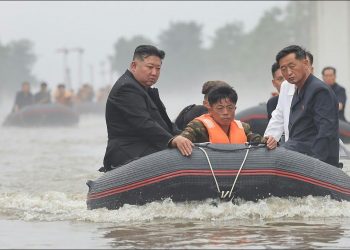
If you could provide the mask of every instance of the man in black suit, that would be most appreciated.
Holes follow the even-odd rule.
[[[338,104],[337,99],[332,89],[319,79],[312,75],[310,69],[306,55],[306,51],[299,46],[295,45],[291,45],[283,49],[277,54],[276,59],[279,65],[284,78],[290,83],[296,86],[291,105],[289,121],[289,140],[283,145],[288,149],[309,155],[334,166],[339,167],[339,136],[338,131],[339,127],[338,114]]]
[[[158,81],[163,58],[164,60],[165,52],[151,45],[140,45],[135,50],[132,62],[129,69],[117,80],[109,94],[106,105],[106,121],[108,136],[108,142],[104,159],[104,166],[99,170],[105,172],[113,169],[133,160],[167,148],[167,144],[172,137],[180,132],[168,117],[165,107],[160,98],[158,93],[158,89],[151,87]]]
[[[345,121],[346,121],[345,116],[345,107],[347,98],[346,96],[346,92],[345,88],[339,85],[336,81],[336,70],[334,67],[328,66],[323,69],[322,72],[323,81],[330,86],[335,93],[337,97],[339,104],[339,119]]]

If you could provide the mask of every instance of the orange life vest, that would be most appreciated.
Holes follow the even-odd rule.
[[[230,132],[229,137],[222,129],[214,120],[209,114],[205,114],[201,116],[196,118],[195,118],[203,123],[207,130],[209,135],[209,140],[211,143],[218,144],[242,144],[248,141],[243,127],[241,122],[239,120],[235,120],[231,122],[230,128]]]

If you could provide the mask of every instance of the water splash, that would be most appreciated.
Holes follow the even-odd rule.
[[[68,195],[64,193],[51,191],[36,195],[21,193],[4,193],[0,194],[0,214],[14,218],[29,221],[79,221],[105,223],[120,223],[150,221],[159,220],[169,220],[180,219],[210,221],[225,221],[241,219],[257,220],[295,218],[307,218],[350,217],[350,202],[345,201],[341,202],[333,200],[328,197],[314,197],[310,196],[303,198],[296,198],[292,197],[288,199],[284,198],[271,197],[257,202],[251,202],[239,200],[235,204],[210,200],[199,202],[193,202],[175,203],[168,199],[162,201],[149,203],[143,206],[129,205],[125,205],[117,210],[98,209],[96,210],[87,210],[84,195]]]

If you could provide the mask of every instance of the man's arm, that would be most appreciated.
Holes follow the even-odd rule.
[[[337,95],[338,100],[339,104],[339,109],[340,111],[344,109],[346,102],[346,95],[345,88],[342,87],[341,86]]]
[[[279,141],[284,131],[284,122],[283,109],[286,108],[291,108],[289,107],[284,107],[283,105],[283,101],[287,98],[288,94],[288,89],[287,87],[289,83],[287,83],[283,82],[281,88],[281,92],[280,92],[276,108],[271,114],[271,118],[266,128],[264,135],[264,137],[272,136],[276,141]]]
[[[249,124],[242,122],[241,122],[244,129],[245,133],[247,137],[247,141],[251,143],[266,143],[266,145],[269,149],[273,149],[277,147],[277,141],[275,140],[270,140],[268,139],[272,136],[268,136],[265,138],[260,135],[261,134],[254,133],[251,131],[250,126]]]
[[[123,118],[127,123],[135,132],[139,136],[144,138],[152,144],[161,149],[166,147],[167,143],[173,136],[166,130],[156,121],[152,118],[144,98],[145,98],[142,92],[134,86],[127,84],[122,86],[114,96],[111,96],[109,100],[112,106],[112,109],[120,110]]]
[[[332,102],[333,98],[335,98],[331,96],[331,92],[323,89],[316,94],[314,100],[314,123],[317,128],[317,134],[314,142],[312,147],[312,151],[315,157],[323,161],[327,159],[329,154],[330,139],[335,138],[338,134],[339,125],[337,127],[338,121],[338,113],[336,108]]]
[[[181,134],[172,138],[169,143],[169,146],[173,147],[177,147],[180,152],[185,156],[187,156],[191,155],[193,146],[194,146],[193,143],[205,142],[209,141],[209,136],[207,131],[203,123],[198,120],[195,120],[195,119],[190,122],[189,123]]]

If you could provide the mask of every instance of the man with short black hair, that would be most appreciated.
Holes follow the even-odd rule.
[[[35,103],[42,104],[46,104],[51,102],[51,99],[49,91],[47,89],[47,84],[46,82],[42,82],[40,86],[40,91],[35,94],[34,97]]]
[[[280,70],[279,66],[276,62],[272,65],[271,69],[272,77],[273,77],[272,82],[273,86],[275,87],[278,92],[277,95],[272,96],[268,101],[267,104],[267,108],[268,118],[270,121],[272,112],[274,111],[277,105],[279,97],[278,94],[280,91],[281,85],[284,80],[284,78]]]
[[[280,86],[277,104],[275,108],[271,114],[268,125],[265,131],[264,136],[268,138],[267,144],[274,144],[281,139],[283,132],[284,134],[284,138],[283,142],[287,141],[289,137],[289,130],[288,130],[290,110],[292,100],[295,90],[295,85],[290,83],[285,79]],[[308,62],[310,72],[313,73],[314,70],[313,65],[313,55],[308,51],[306,51],[306,58]],[[279,66],[276,61],[277,66]]]
[[[158,93],[158,89],[152,87],[158,80],[162,63],[166,53],[151,45],[140,45],[135,49],[133,59],[129,69],[117,80],[109,94],[106,104],[106,113],[105,113],[108,136],[108,142],[104,159],[104,166],[99,170],[103,172],[111,170],[133,160],[167,148],[168,141],[176,134],[180,133],[168,117],[165,107],[160,98]]]
[[[276,56],[276,60],[280,66],[281,71],[285,79],[290,83],[295,85],[296,89],[291,104],[289,120],[289,140],[283,145],[288,149],[309,155],[334,166],[339,167],[339,138],[338,131],[339,127],[338,112],[338,105],[336,97],[333,91],[324,82],[312,75],[305,50],[299,46],[295,45],[291,45],[281,50]]]
[[[26,106],[32,105],[34,102],[33,96],[30,90],[30,83],[28,82],[23,82],[21,88],[21,90],[16,93],[16,95],[14,105],[12,111],[13,112],[17,112],[19,111]]]
[[[196,118],[189,123],[181,134],[175,137],[170,141],[169,146],[178,148],[179,151],[185,156],[191,155],[194,143],[209,142],[219,144],[243,144],[247,142],[264,143],[265,141],[261,136],[252,132],[249,125],[234,119],[235,115],[236,105],[238,97],[236,92],[231,86],[219,86],[221,87],[216,87],[211,90],[208,95],[208,113]]]
[[[346,100],[347,100],[345,88],[339,85],[336,81],[336,70],[334,67],[328,66],[323,69],[322,72],[323,81],[332,88],[332,89],[337,97],[339,104],[339,119],[345,121],[346,121],[345,116],[345,110]]]
[[[203,103],[204,104],[200,105],[193,104],[186,107],[180,112],[175,121],[175,123],[180,130],[183,130],[189,122],[193,120],[195,118],[207,113],[208,111],[208,94],[213,87],[226,86],[231,86],[226,83],[226,82],[219,80],[212,80],[204,83],[202,87],[202,93],[204,96]]]

